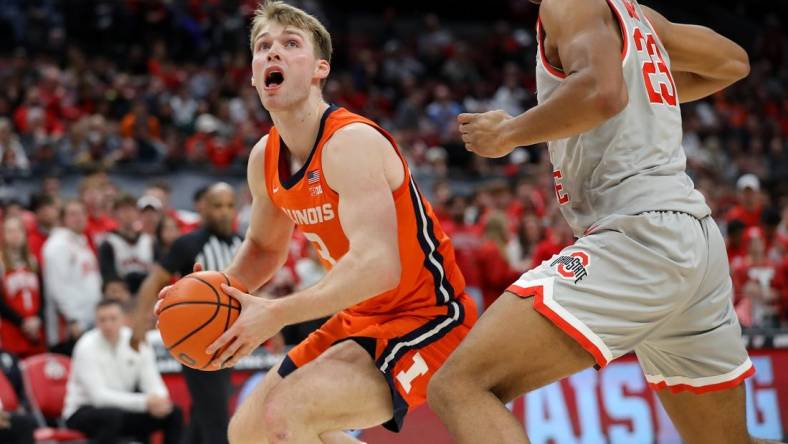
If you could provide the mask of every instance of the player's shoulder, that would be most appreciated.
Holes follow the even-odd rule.
[[[324,160],[328,157],[332,157],[347,158],[347,160],[351,160],[353,156],[357,156],[363,154],[368,155],[375,152],[383,152],[380,150],[392,148],[392,144],[378,129],[365,122],[352,122],[336,130],[325,144],[323,155]]]
[[[266,134],[255,144],[250,153],[247,165],[247,179],[254,194],[256,189],[257,190],[261,183],[263,183],[265,179],[265,154],[270,134]]]
[[[254,159],[261,159],[263,158],[270,134],[266,134],[261,137],[259,141],[255,143],[250,153],[250,163]]]

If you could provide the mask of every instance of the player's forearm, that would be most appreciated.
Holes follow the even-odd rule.
[[[593,73],[581,71],[568,76],[550,98],[520,115],[504,122],[502,130],[511,147],[524,146],[570,137],[591,130],[617,114],[626,106],[628,99],[625,88],[615,88],[600,85],[594,78]]]
[[[243,242],[231,264],[224,272],[236,279],[245,286],[248,291],[253,291],[259,288],[271,279],[276,272],[285,262],[287,258],[287,251],[279,252],[274,252],[263,249],[248,236]]]
[[[161,269],[157,266],[145,279],[141,285],[138,294],[136,307],[132,321],[135,326],[142,326],[147,325],[151,312],[157,299],[158,294],[170,278],[169,274]]]
[[[276,306],[284,323],[288,325],[329,316],[394,288],[399,284],[401,269],[399,258],[382,252],[370,251],[361,254],[357,254],[350,250],[317,285],[277,300]]]

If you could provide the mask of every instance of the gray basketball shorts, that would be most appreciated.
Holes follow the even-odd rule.
[[[632,351],[636,353],[648,383],[655,388],[670,388],[673,392],[687,390],[698,393],[735,386],[755,372],[741,338],[741,329],[732,305],[732,288],[726,251],[722,236],[711,216],[700,220],[686,213],[660,211],[629,215],[613,215],[600,220],[587,235],[518,279],[506,290],[521,297],[534,297],[534,308],[574,339],[593,356],[598,366],[603,367],[613,360]]]

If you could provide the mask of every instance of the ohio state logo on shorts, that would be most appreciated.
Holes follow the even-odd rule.
[[[572,252],[569,256],[564,255],[560,256],[553,261],[550,265],[552,267],[557,265],[556,270],[558,274],[567,279],[573,279],[575,284],[588,275],[587,268],[589,266],[590,260],[588,254],[582,251]]]

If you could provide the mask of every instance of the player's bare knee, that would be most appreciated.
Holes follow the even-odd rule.
[[[258,429],[262,428],[263,432],[268,444],[288,443],[292,441],[294,432],[293,427],[305,427],[305,403],[294,401],[300,398],[289,388],[290,384],[284,384],[277,387],[268,394],[262,406],[260,418],[261,424],[252,426]]]
[[[442,367],[431,379],[428,385],[427,394],[427,400],[429,405],[435,410],[444,410],[453,404],[453,400],[460,392],[460,387],[463,387],[459,381],[460,379],[456,373],[446,369],[446,367]]]
[[[231,444],[245,444],[254,442],[256,443],[260,443],[260,437],[253,436],[254,430],[252,427],[252,423],[245,417],[246,415],[236,413],[231,419],[228,426],[228,442]]]

